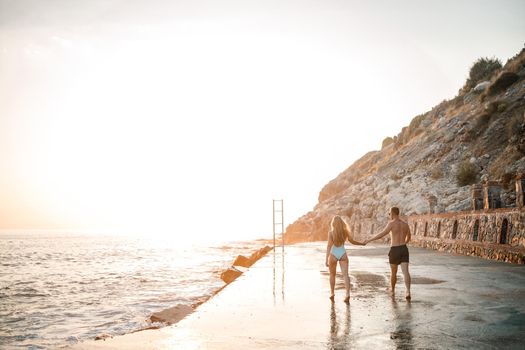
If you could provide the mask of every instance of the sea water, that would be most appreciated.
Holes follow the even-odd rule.
[[[192,305],[204,300],[225,284],[219,277],[221,271],[229,266],[237,254],[248,254],[264,245],[263,241],[235,242],[209,245],[184,243],[163,239],[106,235],[48,232],[5,232],[0,235],[0,349],[30,348],[34,349],[63,347],[104,334],[119,335],[136,331],[152,326],[146,321],[152,313],[180,304]]]

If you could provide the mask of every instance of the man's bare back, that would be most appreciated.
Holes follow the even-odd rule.
[[[396,216],[386,226],[382,232],[375,236],[365,241],[365,242],[369,242],[381,238],[390,232],[391,243],[389,244],[393,247],[404,245],[410,241],[411,237],[410,229],[408,224]]]
[[[398,246],[406,244],[410,239],[410,230],[408,224],[397,217],[388,223],[387,228],[390,232],[391,246]]]

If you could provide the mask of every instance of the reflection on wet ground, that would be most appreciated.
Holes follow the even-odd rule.
[[[411,283],[414,284],[436,284],[443,283],[446,281],[434,279],[431,278],[421,277],[416,276],[411,278]]]
[[[352,343],[350,336],[350,322],[351,316],[350,309],[350,305],[346,304],[343,306],[344,312],[339,312],[339,316],[336,311],[336,307],[335,303],[331,303],[330,312],[330,334],[328,344],[328,349],[346,349],[350,347]]]
[[[384,275],[375,274],[360,272],[351,273],[353,277],[354,276],[358,285],[358,287],[386,287],[387,285],[387,281]]]
[[[398,303],[396,300],[392,300],[392,311],[393,329],[390,335],[390,339],[392,339],[397,349],[413,349],[412,320],[411,307],[411,303],[409,302]]]

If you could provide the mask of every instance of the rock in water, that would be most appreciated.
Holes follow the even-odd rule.
[[[241,271],[233,267],[232,267],[222,272],[220,277],[224,282],[228,284],[230,283],[241,275],[242,273]]]
[[[269,252],[272,248],[268,246],[266,246],[260,249],[259,249],[250,255],[250,257],[248,258],[242,255],[237,256],[235,260],[232,265],[235,266],[239,266],[247,268],[250,267],[257,261]]]
[[[95,337],[95,340],[104,340],[104,341],[109,338],[112,338],[112,336],[108,334],[104,333]]]
[[[179,321],[192,312],[193,312],[193,308],[190,306],[182,304],[177,305],[177,306],[160,311],[155,313],[150,316],[150,322],[161,322],[169,324],[175,323]]]
[[[248,268],[249,267],[253,264],[253,261],[252,261],[248,258],[242,255],[238,255],[234,262],[233,261],[233,266],[240,266]]]
[[[262,248],[253,253],[250,257],[250,260],[253,261],[252,264],[254,263],[268,253],[272,248],[268,246],[266,246]]]

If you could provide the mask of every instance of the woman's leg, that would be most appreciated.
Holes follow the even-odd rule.
[[[330,278],[329,276],[330,284],[330,288],[331,292],[330,297],[333,298],[334,294],[335,287],[335,283],[336,271],[337,261],[334,256],[330,253],[329,262],[329,268]]]
[[[348,266],[349,264],[347,255],[345,254],[339,262],[344,281],[346,292],[346,297],[348,298],[350,294],[350,282],[348,272]]]

